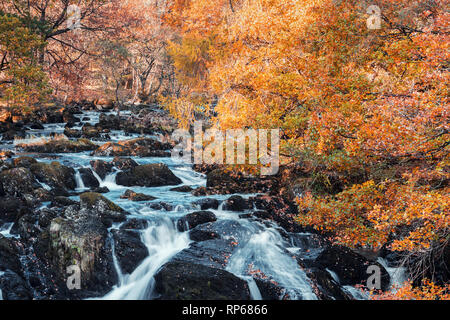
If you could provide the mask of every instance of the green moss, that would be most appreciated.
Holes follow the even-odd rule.
[[[93,207],[100,201],[105,202],[108,207],[108,209],[113,211],[122,212],[123,210],[122,208],[115,204],[114,203],[103,196],[101,194],[93,192],[87,192],[80,195],[80,199],[81,203],[87,205],[87,206],[92,208]]]

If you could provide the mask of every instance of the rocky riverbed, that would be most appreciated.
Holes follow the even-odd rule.
[[[229,175],[219,167],[193,167],[169,156],[173,144],[168,137],[176,127],[176,122],[156,106],[133,106],[119,114],[86,103],[40,113],[21,122],[0,124],[0,163],[0,299],[269,299],[364,299],[365,295],[355,287],[366,284],[368,266],[375,265],[380,268],[382,289],[387,290],[392,284],[401,280],[402,270],[393,267],[393,256],[362,255],[346,248],[331,245],[324,236],[298,226],[293,221],[296,211],[295,204],[273,191],[278,187],[276,178],[266,179]],[[80,290],[67,285],[71,265],[80,268]]]

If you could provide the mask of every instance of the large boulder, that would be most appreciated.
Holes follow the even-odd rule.
[[[177,185],[183,183],[180,179],[174,175],[172,171],[164,164],[149,164],[145,165],[141,165],[134,167],[130,170],[119,172],[116,177],[116,183],[120,185],[127,186],[138,186],[153,187],[173,185]]]
[[[31,193],[34,189],[39,187],[39,185],[35,179],[32,173],[28,168],[19,167],[3,171],[0,174],[0,183],[2,186],[2,188],[7,195],[16,196],[20,196],[26,193]]]
[[[67,189],[74,190],[76,187],[75,172],[73,168],[62,165],[59,162],[55,161],[49,164],[41,162],[33,164],[30,167],[31,172],[35,175],[38,180],[45,183],[53,188],[66,190]]]
[[[198,264],[187,262],[169,262],[161,268],[155,276],[155,292],[158,296],[158,299],[167,300],[250,300],[250,293],[247,282],[224,270],[213,268]]]
[[[100,186],[99,182],[95,176],[90,168],[79,168],[78,170],[80,174],[80,176],[83,182],[85,187],[92,188],[96,188]]]
[[[81,284],[81,296],[100,296],[107,293],[117,281],[117,275],[114,267],[111,248],[108,239],[106,227],[95,216],[81,215],[76,219],[59,217],[52,220],[49,229],[49,235],[44,253],[46,261],[53,266],[52,268],[59,281],[65,282],[67,278],[67,268],[74,265],[80,268]]]
[[[188,214],[177,221],[177,227],[179,231],[185,231],[194,228],[198,225],[216,221],[217,219],[214,213],[210,211],[199,211]]]
[[[120,267],[123,273],[131,274],[136,268],[148,255],[148,250],[146,246],[141,241],[139,233],[135,231],[127,230],[113,230],[113,236],[115,252]]]

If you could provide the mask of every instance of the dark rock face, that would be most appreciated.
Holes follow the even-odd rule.
[[[100,186],[99,182],[95,177],[93,174],[91,169],[89,168],[80,168],[78,170],[85,186],[89,188],[96,188]]]
[[[178,230],[183,231],[185,231],[194,228],[198,225],[210,222],[216,221],[217,219],[215,215],[210,211],[198,211],[186,215],[178,220],[177,225]]]
[[[366,282],[370,275],[367,272],[367,268],[371,265],[375,265],[379,267],[381,271],[381,289],[385,290],[389,287],[390,281],[389,275],[383,266],[374,261],[370,261],[362,256],[347,248],[338,246],[329,246],[324,249],[312,264],[312,266],[324,270],[326,267],[336,273],[339,278],[340,285],[366,285]]]
[[[22,273],[21,268],[21,264],[19,258],[19,253],[16,246],[12,240],[7,238],[0,234],[0,272],[7,270],[10,270],[21,275]]]
[[[123,171],[118,173],[116,177],[116,183],[120,185],[127,186],[139,186],[154,187],[172,185],[177,185],[183,183],[180,179],[174,175],[172,171],[164,164],[148,164],[146,165],[140,165],[133,168],[127,171]]]
[[[50,164],[40,162],[31,165],[30,168],[31,172],[35,175],[38,180],[45,183],[53,188],[64,190],[68,189],[73,190],[76,188],[75,171],[74,169],[60,164],[60,163],[55,161]]]
[[[257,278],[254,278],[256,284],[261,294],[261,296],[263,300],[281,300],[284,296],[284,290],[271,281]]]
[[[346,293],[327,271],[321,269],[314,268],[306,270],[309,278],[313,283],[317,290],[314,291],[318,294],[319,299],[324,300],[335,300],[333,299],[342,300],[353,300],[353,298]]]
[[[24,200],[17,198],[7,196],[9,197],[0,198],[0,221],[7,222],[13,222],[19,219],[19,217],[28,213],[32,210],[31,209]]]
[[[33,297],[31,290],[27,283],[16,273],[10,270],[5,270],[4,272],[0,271],[0,288],[2,295],[3,300],[31,300]]]
[[[226,271],[197,264],[183,262],[170,262],[163,266],[155,276],[155,290],[159,299],[166,300],[250,300],[250,294],[247,282]]]
[[[199,206],[201,210],[214,209],[218,209],[220,203],[219,200],[211,198],[206,198],[194,202],[193,204]]]
[[[251,202],[241,197],[236,195],[237,196],[232,196],[225,201],[223,207],[224,210],[234,211],[239,212],[247,210],[252,208],[252,206]]]
[[[145,245],[141,241],[139,233],[135,231],[127,230],[113,230],[113,236],[115,251],[120,267],[123,273],[131,274],[136,268],[149,254],[147,249]]]
[[[90,162],[91,166],[101,179],[104,180],[107,175],[112,172],[113,164],[102,160],[93,160],[91,161]]]
[[[143,194],[141,193],[137,193],[131,190],[126,190],[125,192],[120,198],[124,199],[128,199],[132,201],[148,201],[155,200],[156,198],[152,196]]]
[[[21,195],[25,193],[30,193],[39,186],[30,170],[26,168],[21,167],[17,168],[14,168],[0,172],[0,183],[5,193],[12,196],[16,196]]]
[[[190,239],[194,241],[198,242],[215,239],[220,237],[216,232],[212,231],[205,230],[200,228],[195,228],[191,230],[190,229],[189,235]]]

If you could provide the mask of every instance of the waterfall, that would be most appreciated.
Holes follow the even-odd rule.
[[[76,189],[83,190],[88,189],[85,186],[80,173],[78,169],[77,168],[75,175],[76,185]]]
[[[189,246],[190,241],[187,233],[178,232],[173,222],[167,218],[163,218],[157,223],[155,223],[142,232],[141,237],[142,241],[146,245],[150,255],[130,274],[123,275],[121,283],[114,287],[112,291],[103,297],[104,300],[139,300],[152,298],[154,283],[153,277],[160,267],[170,260],[175,254]]]
[[[125,187],[117,185],[116,181],[116,177],[119,171],[119,170],[113,172],[106,175],[105,179],[103,181],[101,178],[95,171],[95,170],[92,169],[93,174],[94,176],[98,181],[100,185],[100,187],[106,187],[110,190],[124,189],[123,188]]]
[[[244,276],[250,272],[258,271],[253,274],[258,277],[268,277],[280,286],[285,289],[291,299],[303,299],[316,300],[317,298],[312,289],[306,274],[298,265],[296,259],[289,255],[283,250],[284,246],[284,241],[278,231],[272,228],[267,228],[253,233],[247,242],[233,253],[227,266],[226,270],[234,274]],[[251,265],[251,270],[248,269]],[[253,284],[249,283],[250,287]]]

